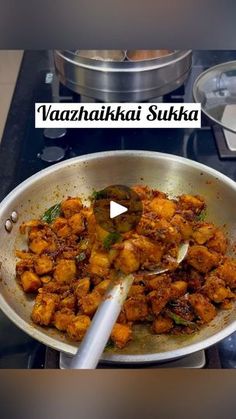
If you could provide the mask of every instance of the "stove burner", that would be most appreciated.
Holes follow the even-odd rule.
[[[147,368],[193,368],[200,369],[205,367],[206,363],[206,358],[204,350],[200,351],[178,359],[163,363],[147,364],[143,364],[140,366]],[[71,357],[64,353],[60,352],[59,365],[59,369],[65,369],[69,368]],[[124,367],[132,368],[133,364],[122,364],[118,365],[118,364],[105,363],[99,363],[98,368],[126,368]]]
[[[45,128],[43,132],[44,137],[50,139],[58,139],[64,137],[67,132],[68,131],[64,128]]]
[[[67,150],[61,147],[55,146],[51,146],[53,147],[44,147],[41,153],[38,154],[38,157],[43,161],[49,163],[55,163],[60,161],[65,157],[66,153]]]

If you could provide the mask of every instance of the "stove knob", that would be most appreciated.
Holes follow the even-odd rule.
[[[49,163],[55,163],[60,161],[65,157],[67,149],[62,148],[62,147],[53,146],[51,147],[44,147],[44,148],[41,153],[38,154],[38,158],[39,158],[43,161]]]
[[[65,135],[67,131],[65,128],[47,128],[45,129],[44,130],[44,137],[49,139],[56,140],[54,139],[59,139],[65,136]]]

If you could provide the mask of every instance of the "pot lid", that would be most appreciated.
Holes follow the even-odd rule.
[[[210,68],[201,74],[196,80],[193,86],[193,96],[195,101],[201,104],[203,113],[213,121],[229,131],[236,133],[236,61],[229,62],[226,62]]]

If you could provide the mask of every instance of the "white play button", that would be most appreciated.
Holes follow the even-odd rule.
[[[112,219],[128,211],[128,208],[122,205],[121,205],[114,201],[110,201],[110,218]]]
[[[122,234],[134,230],[138,224],[142,216],[142,201],[137,193],[130,188],[124,185],[111,185],[99,191],[94,191],[95,193],[91,196],[93,204],[93,211],[97,224],[104,230],[110,233],[116,232]]]

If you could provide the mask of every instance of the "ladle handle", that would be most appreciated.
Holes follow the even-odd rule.
[[[113,327],[118,317],[133,281],[133,275],[121,276],[110,289],[106,293],[103,301],[98,308],[94,316],[90,326],[84,337],[82,342],[75,356],[71,360],[69,368],[74,369],[94,369],[97,365],[109,338]]]

